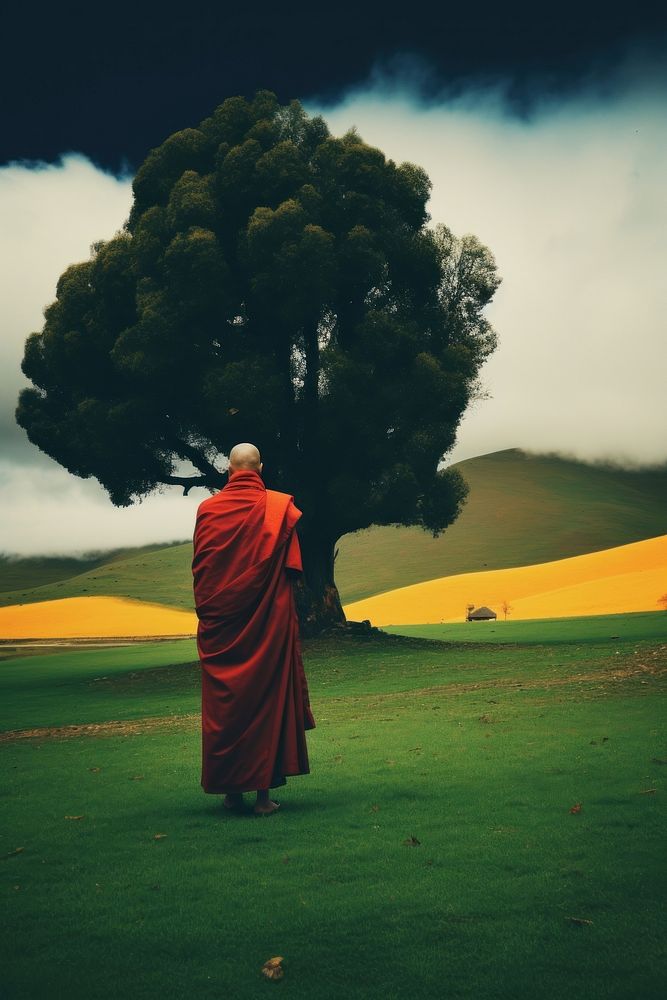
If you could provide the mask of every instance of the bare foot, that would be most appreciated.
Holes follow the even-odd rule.
[[[239,810],[243,808],[244,802],[242,793],[227,793],[223,800],[223,804],[227,809],[234,810]]]
[[[254,807],[254,813],[257,815],[268,815],[279,809],[280,803],[273,801],[269,799],[269,800],[262,802],[257,802]]]

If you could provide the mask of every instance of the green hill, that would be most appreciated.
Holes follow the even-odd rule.
[[[336,563],[336,578],[344,603],[398,587],[446,575],[496,568],[507,568],[587,553],[667,533],[667,466],[655,471],[634,472],[573,461],[550,455],[531,456],[518,449],[509,449],[456,463],[471,487],[468,500],[458,521],[437,539],[415,527],[374,527],[341,538]],[[116,553],[70,576],[72,561],[62,559],[62,578],[56,579],[56,561],[42,560],[50,576],[38,588],[39,561],[0,559],[0,604],[22,603],[89,594],[133,597],[185,608],[192,607],[190,542]]]
[[[115,550],[97,551],[85,553],[79,557],[71,556],[31,556],[19,557],[0,553],[0,592],[21,591],[54,583],[87,573],[107,564],[130,557],[136,557],[175,545],[183,545],[182,541],[167,545],[155,544],[139,547],[127,547]]]
[[[160,603],[181,608],[192,609],[192,580],[190,567],[192,555],[192,545],[188,542],[155,547],[148,551],[142,550],[97,566],[83,573],[38,587],[24,588],[0,593],[0,606],[19,603],[29,603],[68,597],[97,595],[127,597]]]
[[[438,540],[417,528],[374,527],[344,537],[339,544],[339,555],[336,561],[339,590],[348,602],[414,583],[455,574],[533,564],[597,551],[667,533],[667,465],[656,471],[635,472],[582,463],[548,455],[532,456],[518,449],[508,449],[456,463],[470,487],[467,502],[459,518]]]

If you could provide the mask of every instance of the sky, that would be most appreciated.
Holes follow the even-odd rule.
[[[2,304],[0,347],[0,551],[29,554],[77,552],[190,537],[197,504],[208,494],[194,489],[186,499],[173,487],[130,508],[115,509],[95,480],[76,479],[31,445],[13,417],[18,391],[26,382],[19,368],[26,336],[43,325],[42,309],[54,299],[56,280],[70,262],[87,259],[91,242],[113,236],[130,212],[132,175],[150,147],[176,129],[197,123],[226,96],[268,86],[283,100],[299,97],[310,113],[322,113],[335,135],[355,125],[363,139],[397,161],[423,165],[432,180],[431,224],[443,222],[460,236],[471,231],[493,251],[503,282],[487,312],[500,344],[480,373],[487,396],[471,405],[445,464],[510,447],[638,468],[667,462],[664,404],[667,226],[664,22],[654,22],[638,5],[633,23],[605,19],[605,31],[595,30],[595,4],[571,42],[566,8],[551,26],[531,21],[523,6],[499,24],[496,11],[472,39],[468,13],[447,23],[428,24],[413,5],[409,21],[372,22],[368,6],[353,40],[331,31],[317,62],[302,36],[287,32],[294,58],[277,60],[265,36],[243,20],[233,23],[238,46],[207,53],[220,25],[213,19],[202,50],[193,21],[178,63],[165,61],[165,46],[146,52],[147,25],[140,21],[123,49],[112,49],[118,25],[110,26],[108,44],[92,67],[81,34],[43,22],[34,55],[52,53],[46,37],[51,26],[73,53],[60,77],[46,56],[12,103],[0,150],[0,272]],[[198,54],[197,73],[186,57]]]

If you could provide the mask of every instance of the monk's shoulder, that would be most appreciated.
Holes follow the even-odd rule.
[[[276,502],[281,502],[286,505],[290,504],[294,504],[294,496],[291,494],[267,488],[266,493]]]
[[[273,498],[277,500],[283,499],[284,501],[293,500],[293,495],[289,494],[279,491],[267,488],[266,491],[267,495],[269,495]]]
[[[219,505],[223,490],[221,490],[216,493],[208,497],[201,501],[197,509],[197,515],[206,511]]]
[[[302,513],[296,505],[292,494],[287,493],[275,490],[267,489],[267,500],[284,510],[289,510],[300,517]]]

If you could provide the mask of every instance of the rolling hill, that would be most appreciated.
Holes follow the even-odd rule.
[[[533,456],[514,448],[456,463],[471,489],[459,520],[437,539],[415,527],[377,526],[343,537],[338,544],[336,578],[344,605],[379,593],[444,576],[542,563],[606,549],[667,533],[667,466],[655,471],[635,472],[572,461],[549,455]],[[58,569],[51,563],[48,579],[36,587],[40,569],[34,560],[0,560],[0,606],[93,595],[124,597],[191,609],[191,543],[145,547],[101,561],[71,576],[72,563],[63,563],[61,579],[53,579]]]
[[[69,598],[0,608],[0,636],[3,640],[107,638],[139,638],[159,636],[191,636],[197,632],[197,618],[194,612],[188,612],[142,601],[134,601],[122,598],[96,596]]]
[[[80,556],[27,556],[19,557],[0,553],[0,593],[19,591],[24,593],[29,589],[46,586],[89,573],[103,566],[129,558],[135,559],[147,554],[184,545],[182,541],[165,544],[154,544],[138,547],[127,547],[115,550],[97,551],[85,553]]]
[[[515,620],[621,614],[631,612],[652,611],[663,614],[657,599],[667,592],[667,535],[579,556],[521,567],[447,576],[387,592],[344,606],[347,617],[354,620],[369,619],[374,626],[464,621],[468,604],[488,607],[502,620],[504,601],[510,605],[509,618]],[[485,628],[486,622],[470,623],[471,635]]]
[[[533,456],[514,448],[456,463],[470,487],[467,503],[457,521],[437,539],[418,528],[374,527],[341,538],[337,562],[337,582],[343,602],[348,604],[374,594],[444,576],[540,563],[598,551],[667,533],[667,466],[659,471],[633,472],[590,465],[551,456]]]

